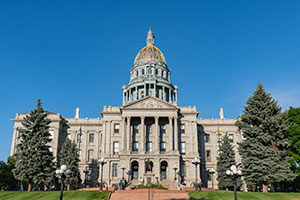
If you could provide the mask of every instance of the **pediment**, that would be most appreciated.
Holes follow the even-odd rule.
[[[170,109],[174,110],[179,108],[177,106],[172,104],[173,103],[169,103],[155,97],[149,96],[147,96],[142,99],[129,103],[123,106],[122,109]]]

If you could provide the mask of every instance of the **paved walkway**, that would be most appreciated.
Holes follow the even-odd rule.
[[[166,190],[152,189],[150,190],[150,194],[149,196],[148,189],[136,189],[134,190],[117,190],[113,193],[112,194],[110,200],[158,200],[189,200],[189,194],[183,191],[173,190]]]

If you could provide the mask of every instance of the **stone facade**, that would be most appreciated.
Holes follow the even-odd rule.
[[[88,186],[97,185],[100,175],[99,158],[104,157],[107,161],[103,169],[103,180],[110,186],[115,183],[119,183],[123,176],[130,181],[140,184],[155,183],[171,183],[177,186],[183,184],[188,186],[197,179],[202,181],[203,187],[212,187],[212,182],[208,170],[213,167],[216,171],[217,156],[220,138],[227,133],[231,139],[236,151],[236,160],[240,164],[240,158],[237,152],[237,144],[242,138],[235,125],[236,119],[225,119],[221,108],[219,119],[206,119],[198,118],[198,113],[195,106],[181,107],[177,106],[177,98],[178,88],[171,83],[170,78],[171,73],[161,52],[154,44],[154,36],[150,28],[146,37],[147,45],[137,54],[133,68],[130,71],[130,83],[122,88],[123,94],[123,103],[121,107],[104,106],[101,118],[80,118],[78,108],[74,118],[64,118],[59,114],[48,112],[48,116],[52,121],[50,131],[52,137],[51,150],[56,158],[66,137],[76,142],[80,151],[80,170],[84,181],[83,169],[89,167]],[[16,128],[21,126],[21,122],[26,114],[17,114],[14,120],[14,128],[11,155],[15,152],[15,145],[18,141]],[[195,157],[200,159],[200,164],[196,169],[192,162]],[[217,188],[216,173],[212,177]]]

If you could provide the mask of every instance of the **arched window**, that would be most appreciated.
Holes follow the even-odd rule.
[[[144,75],[144,69],[142,69],[142,75]]]
[[[158,75],[158,69],[156,69],[155,72],[156,75]]]

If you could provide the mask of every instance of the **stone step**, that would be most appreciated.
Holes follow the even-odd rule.
[[[167,190],[151,189],[150,192],[150,200],[186,200],[190,199],[188,193],[182,192],[184,191],[172,190]],[[111,196],[110,200],[148,200],[148,189],[136,189],[134,190],[119,190],[114,192]]]

